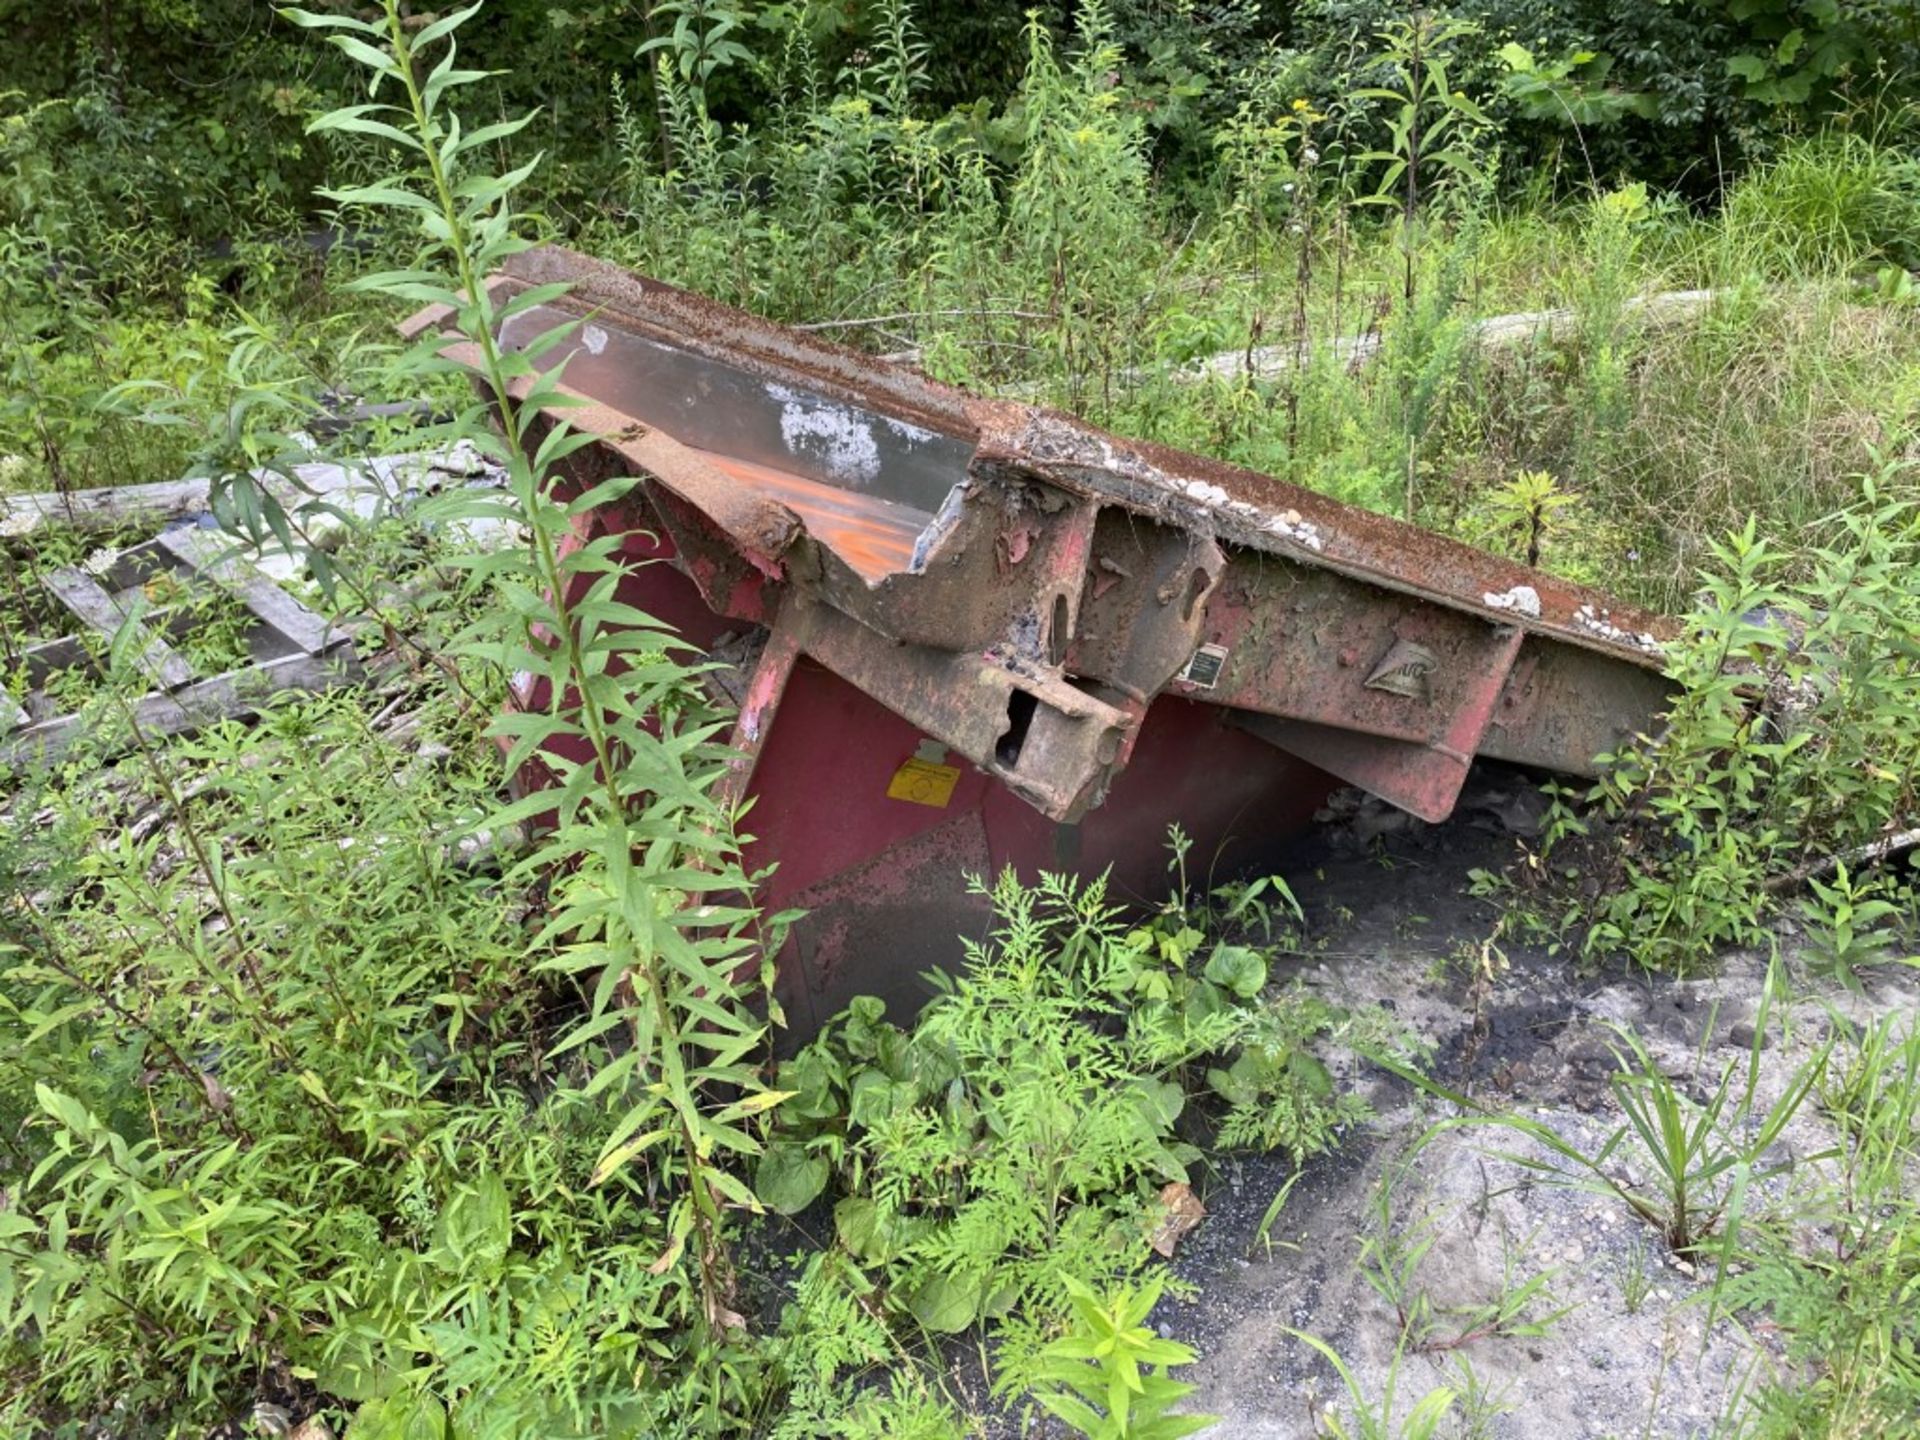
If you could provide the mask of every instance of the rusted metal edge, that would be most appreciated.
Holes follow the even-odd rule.
[[[800,519],[787,507],[742,488],[699,453],[670,436],[570,389],[561,381],[553,386],[564,403],[552,414],[577,431],[590,434],[633,465],[699,508],[738,541],[747,557],[768,574],[777,573],[778,562],[802,531]],[[476,370],[481,360],[477,346],[458,340],[441,348],[442,357]],[[508,381],[508,392],[515,401],[524,400],[534,384],[534,377],[524,376]]]
[[[973,472],[1024,475],[1244,546],[1319,566],[1359,580],[1651,669],[1662,666],[1661,642],[1677,634],[1678,622],[1395,519],[1359,509],[1270,476],[1161,445],[1116,437],[1064,413],[1015,402],[979,398],[919,374],[559,247],[542,247],[511,258],[492,288],[496,299],[523,287],[563,281],[573,287],[558,305],[772,380],[790,383],[976,444]],[[407,321],[407,333],[418,334],[450,318],[443,306]],[[617,433],[569,407],[572,424],[610,437]]]

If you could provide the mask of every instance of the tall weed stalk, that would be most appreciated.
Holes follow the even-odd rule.
[[[593,437],[541,422],[541,408],[564,404],[560,365],[541,371],[536,362],[568,342],[571,324],[549,331],[516,353],[494,340],[506,320],[555,298],[560,287],[542,286],[498,304],[483,282],[505,259],[529,246],[511,196],[539,162],[494,175],[480,163],[490,144],[521,131],[529,115],[465,131],[449,100],[454,90],[484,77],[457,67],[455,33],[477,5],[410,32],[394,0],[379,21],[289,11],[298,24],[322,30],[368,73],[370,95],[389,89],[397,99],[342,108],[316,119],[313,129],[375,135],[393,145],[406,167],[380,183],[332,193],[334,201],[415,221],[423,239],[413,267],[360,278],[356,291],[451,308],[487,405],[462,414],[456,430],[508,469],[508,517],[530,535],[526,551],[472,557],[470,564],[518,601],[508,633],[477,629],[457,649],[543,681],[547,704],[499,720],[510,770],[541,751],[556,785],[494,811],[494,827],[551,813],[551,829],[520,869],[562,875],[538,943],[556,948],[550,967],[591,980],[590,1015],[555,1047],[558,1053],[620,1037],[587,1089],[624,1095],[628,1103],[590,1177],[596,1185],[629,1166],[645,1167],[650,1187],[669,1198],[668,1243],[656,1263],[662,1272],[692,1267],[691,1319],[709,1356],[736,1325],[724,1208],[759,1209],[751,1191],[723,1162],[758,1150],[747,1119],[781,1098],[762,1085],[756,1061],[765,1026],[752,1012],[757,937],[730,817],[712,796],[719,722],[701,710],[670,632],[614,598],[622,570],[606,541],[572,547],[572,519],[608,499],[607,486],[569,496],[557,466]],[[447,365],[429,339],[406,362],[426,375]],[[440,516],[493,505],[464,497],[441,507]]]

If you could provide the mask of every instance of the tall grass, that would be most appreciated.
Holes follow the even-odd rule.
[[[913,9],[899,0],[882,13],[861,63],[830,77],[800,28],[755,62],[783,97],[758,126],[725,126],[708,111],[705,88],[662,72],[648,114],[637,106],[645,75],[610,82],[607,129],[621,179],[611,191],[552,211],[563,239],[663,278],[978,388],[1061,404],[1116,429],[1217,454],[1345,499],[1473,538],[1486,532],[1486,505],[1521,472],[1545,472],[1572,499],[1540,563],[1665,608],[1686,605],[1708,540],[1755,513],[1764,531],[1788,534],[1845,501],[1846,477],[1914,444],[1920,316],[1896,267],[1920,263],[1920,170],[1896,124],[1796,139],[1730,187],[1723,209],[1708,214],[1638,185],[1610,188],[1576,160],[1457,191],[1409,232],[1368,207],[1379,169],[1323,141],[1370,121],[1342,95],[1298,95],[1299,69],[1277,55],[1236,78],[1241,102],[1215,137],[1218,162],[1206,185],[1171,187],[1152,171],[1141,116],[1101,5],[1086,6],[1068,39],[1031,26],[1025,74],[1007,111],[936,114],[922,107]],[[154,448],[151,463],[99,464],[100,396],[129,374],[185,373],[216,353],[224,296],[214,293],[170,359],[148,311],[85,308],[84,335],[39,300],[8,302],[7,325],[30,338],[18,405],[0,401],[0,451],[16,489],[57,483],[47,446],[87,481],[151,477],[192,457]],[[1476,320],[1559,307],[1572,314],[1521,343],[1480,344]],[[1265,353],[1298,360],[1196,380],[1181,368],[1209,356]],[[1674,289],[1712,290],[1712,306],[1679,314],[1638,307],[1640,298]],[[245,302],[292,334],[324,332],[256,286]],[[38,296],[44,288],[27,256],[0,295]],[[384,264],[376,250],[335,256],[336,268]]]

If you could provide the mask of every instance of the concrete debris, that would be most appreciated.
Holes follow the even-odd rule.
[[[1377,332],[1326,341],[1257,346],[1218,353],[1171,371],[1172,378],[1182,381],[1231,378],[1249,375],[1257,379],[1272,378],[1326,360],[1353,370],[1375,359],[1383,348],[1383,336]],[[1511,347],[1530,342],[1549,342],[1575,334],[1582,320],[1578,312],[1568,307],[1485,318],[1468,326],[1474,343],[1484,350]],[[1621,309],[1643,324],[1661,325],[1687,321],[1709,309],[1717,294],[1714,290],[1698,289],[1631,297]]]

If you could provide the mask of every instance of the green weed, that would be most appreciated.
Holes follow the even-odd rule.
[[[1899,938],[1885,926],[1907,912],[1906,907],[1887,897],[1890,888],[1850,877],[1845,863],[1839,863],[1829,881],[1808,877],[1812,897],[1801,902],[1801,912],[1806,924],[1810,961],[1818,970],[1841,980],[1852,989],[1860,987],[1860,968],[1894,960]]]
[[[1790,1167],[1791,1162],[1769,1160],[1769,1151],[1819,1083],[1826,1064],[1826,1049],[1796,1069],[1782,1093],[1762,1109],[1757,1098],[1760,1040],[1766,1021],[1763,1009],[1741,1081],[1739,1060],[1728,1061],[1704,1102],[1689,1098],[1630,1031],[1619,1029],[1610,1088],[1625,1117],[1597,1149],[1587,1150],[1533,1116],[1485,1110],[1427,1078],[1415,1080],[1422,1088],[1461,1107],[1463,1114],[1434,1125],[1422,1139],[1422,1146],[1459,1128],[1492,1126],[1507,1129],[1531,1142],[1535,1150],[1502,1152],[1502,1158],[1552,1182],[1619,1200],[1629,1211],[1653,1227],[1673,1254],[1698,1260],[1713,1239],[1724,1272],[1744,1222],[1749,1187]],[[1636,1159],[1623,1176],[1615,1157]]]
[[[1087,1440],[1174,1440],[1210,1428],[1217,1417],[1167,1413],[1194,1388],[1168,1378],[1167,1370],[1197,1358],[1189,1346],[1158,1337],[1145,1323],[1164,1286],[1164,1278],[1156,1277],[1136,1290],[1121,1287],[1103,1296],[1076,1280],[1068,1284],[1073,1321],[1066,1333],[1044,1346],[1031,1364],[1035,1398],[1042,1407]]]
[[[1790,1356],[1811,1373],[1770,1377],[1753,1399],[1752,1432],[1767,1437],[1812,1434],[1840,1437],[1895,1433],[1911,1419],[1920,1389],[1914,1298],[1920,1294],[1920,1216],[1908,1180],[1920,1141],[1920,1033],[1890,1015],[1860,1029],[1843,1023],[1846,1038],[1819,1091],[1822,1107],[1841,1139],[1837,1173],[1810,1188],[1802,1211],[1758,1232],[1747,1253],[1750,1267],[1724,1284],[1726,1302],[1763,1311],[1788,1337]]]
[[[778,1127],[756,1170],[755,1188],[771,1207],[795,1214],[840,1178],[834,1211],[839,1243],[887,1276],[895,1304],[933,1332],[959,1332],[986,1318],[1031,1336],[1069,1296],[1069,1281],[1126,1272],[1145,1262],[1148,1238],[1163,1213],[1157,1192],[1165,1185],[1192,1181],[1202,1154],[1181,1128],[1194,1119],[1188,1094],[1198,1090],[1220,1113],[1210,1124],[1185,1126],[1224,1145],[1277,1146],[1304,1158],[1331,1145],[1338,1128],[1366,1113],[1355,1097],[1334,1087],[1322,1059],[1332,1049],[1391,1041],[1373,1016],[1346,1017],[1296,989],[1265,996],[1267,959],[1249,947],[1209,941],[1199,929],[1165,924],[1145,929],[1125,926],[1102,885],[1049,876],[1026,887],[1009,873],[991,891],[997,919],[991,939],[970,947],[965,970],[941,987],[909,1032],[885,1022],[878,1000],[860,1000],[793,1060],[780,1065]]]
[[[1646,966],[1683,971],[1707,962],[1719,944],[1757,942],[1781,892],[1803,881],[1823,861],[1869,843],[1912,815],[1914,721],[1920,686],[1911,658],[1920,628],[1920,594],[1907,582],[1917,534],[1912,503],[1867,480],[1859,503],[1827,519],[1827,542],[1792,551],[1759,539],[1752,524],[1714,549],[1717,564],[1684,636],[1665,649],[1675,696],[1659,735],[1638,737],[1615,756],[1582,810],[1561,802],[1549,830],[1549,855],[1606,837],[1608,850],[1584,940],[1590,953],[1620,948]]]
[[[1417,1399],[1403,1419],[1396,1423],[1395,1414],[1404,1350],[1397,1347],[1380,1397],[1368,1396],[1343,1358],[1330,1346],[1316,1336],[1290,1328],[1286,1332],[1318,1352],[1334,1369],[1346,1390],[1352,1413],[1345,1418],[1332,1405],[1313,1413],[1315,1434],[1331,1440],[1436,1440],[1460,1397],[1450,1386],[1436,1386]]]

